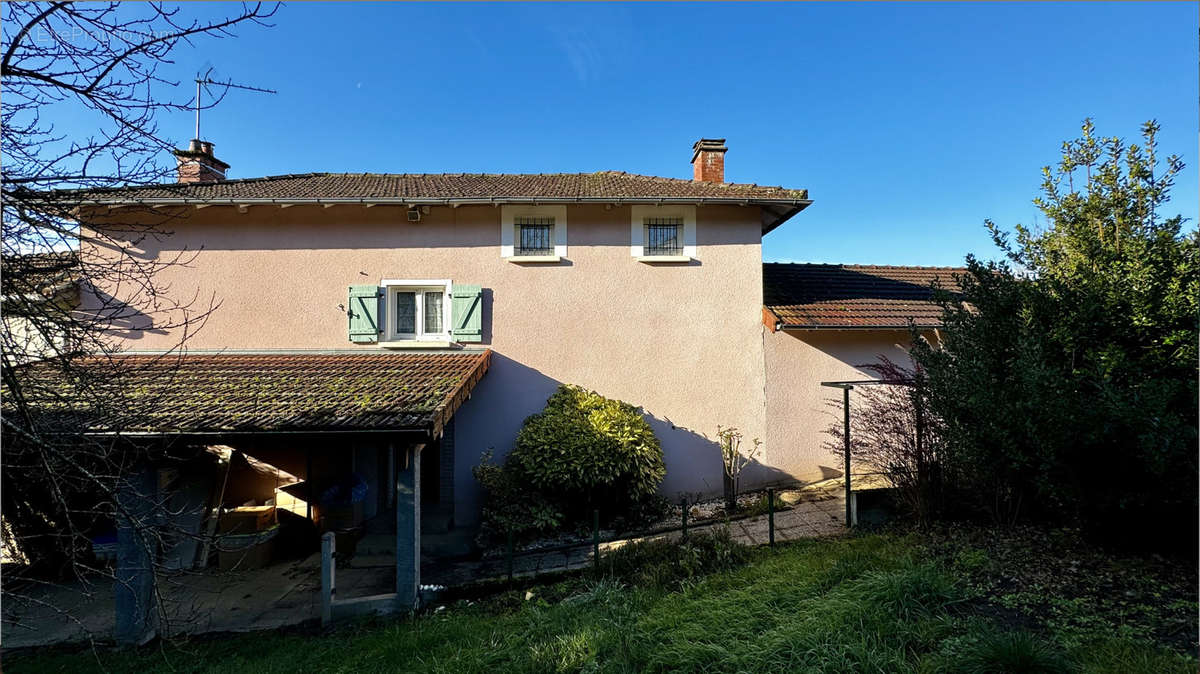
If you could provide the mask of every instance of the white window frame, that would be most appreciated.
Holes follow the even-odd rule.
[[[631,238],[630,253],[637,261],[651,263],[689,262],[697,258],[696,231],[696,205],[633,205],[631,209]],[[683,222],[683,239],[682,254],[670,256],[658,255],[645,255],[645,221],[651,218],[680,218]]]
[[[452,341],[451,326],[452,280],[437,280],[383,279],[380,284],[384,289],[384,305],[381,318],[385,327],[382,343],[395,345],[447,345]],[[395,313],[397,292],[418,292],[416,306],[415,334],[404,334],[396,332]],[[443,331],[438,333],[424,333],[424,292],[441,291],[443,295],[442,308],[442,321]]]
[[[558,262],[567,256],[567,207],[563,205],[518,205],[501,205],[501,257],[512,262]],[[516,255],[516,221],[518,217],[554,218],[554,255]]]

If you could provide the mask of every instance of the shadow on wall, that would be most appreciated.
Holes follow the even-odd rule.
[[[484,286],[481,290],[481,341],[480,346],[490,346],[493,341],[493,320],[494,292],[492,288]],[[493,359],[493,365],[490,367],[494,367],[495,360]]]
[[[477,522],[481,493],[470,469],[479,464],[482,453],[491,448],[495,462],[502,462],[511,450],[525,418],[544,409],[547,400],[561,384],[565,383],[494,351],[489,371],[472,392],[471,398],[456,412],[455,465],[455,491],[463,518],[468,523]],[[645,408],[641,411],[663,447],[666,475],[659,491],[665,498],[677,500],[682,495],[714,496],[723,492],[723,470],[719,443],[701,433],[677,425]],[[796,476],[754,460],[743,471],[742,486],[746,488],[797,483]],[[838,475],[840,471],[822,468]]]
[[[435,207],[417,223],[407,222],[407,206],[378,205],[367,210],[356,204],[288,208],[284,211],[273,205],[251,205],[242,213],[232,205],[217,204],[202,211],[184,209],[167,216],[155,211],[156,222],[171,224],[155,237],[147,237],[127,251],[147,260],[184,250],[235,251],[307,250],[350,248],[361,250],[406,248],[418,249],[494,248],[499,253],[501,212],[496,206]],[[568,253],[571,246],[630,248],[630,213],[628,205],[610,209],[597,204],[570,206]],[[698,209],[697,245],[702,246],[759,244],[762,238],[757,214],[747,217],[749,210],[739,206],[706,206]],[[288,229],[289,236],[280,236],[281,227]]]
[[[841,469],[833,466],[817,465],[814,473],[806,475],[796,475],[781,469],[761,463],[756,459],[746,465],[743,469],[740,481],[740,490],[774,487],[791,487],[841,477],[845,472]]]
[[[107,293],[88,283],[80,291],[79,312],[88,316],[96,315],[97,324],[104,325],[107,336],[119,339],[132,340],[140,339],[146,334],[162,335],[169,334],[167,330],[153,327],[155,322],[153,316],[142,311],[136,306]],[[167,316],[164,320],[171,321],[174,317]],[[193,326],[194,330],[201,326]]]

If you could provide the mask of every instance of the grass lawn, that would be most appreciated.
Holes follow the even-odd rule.
[[[880,533],[835,540],[802,541],[773,551],[739,549],[724,541],[703,540],[691,547],[646,547],[616,553],[608,579],[580,577],[504,591],[470,602],[459,600],[410,620],[377,620],[344,626],[335,630],[244,635],[168,643],[134,652],[80,650],[20,654],[3,662],[5,672],[303,672],[701,671],[828,672],[1196,672],[1196,584],[1190,565],[1151,559],[1123,559],[1092,551],[1068,535],[1032,530],[1003,534],[971,529],[918,534]]]

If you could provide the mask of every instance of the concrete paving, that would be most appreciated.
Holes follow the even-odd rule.
[[[172,635],[266,630],[320,620],[320,553],[296,561],[277,563],[262,569],[227,572],[213,570],[167,577],[161,584],[163,614],[167,617],[167,632]],[[112,583],[99,578],[88,584],[28,586],[6,597],[0,629],[0,646],[6,649],[75,642],[110,641],[114,624]],[[793,508],[775,514],[776,542],[835,535],[844,532],[844,501],[832,488],[814,500],[796,500]],[[395,591],[394,557],[370,553],[337,565],[338,599],[368,596]],[[478,561],[445,562],[431,559],[422,564],[422,583],[453,586],[507,576],[507,561],[503,558]],[[513,559],[513,576],[522,577],[581,569],[593,564],[591,543],[556,550],[518,554]],[[767,515],[728,522],[732,538],[747,545],[764,545],[769,541]],[[601,555],[633,542],[648,540],[679,540],[681,532],[677,530],[601,543]],[[722,522],[691,525],[689,533],[699,533],[726,525]],[[364,552],[378,553],[369,546]]]

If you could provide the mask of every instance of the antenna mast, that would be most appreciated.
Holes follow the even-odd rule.
[[[274,94],[279,93],[274,90],[244,85],[236,84],[228,81],[224,82],[210,79],[208,72],[202,77],[195,79],[196,87],[195,118],[195,133],[194,138],[200,140],[200,126],[201,98],[202,86],[207,90],[208,85],[216,85],[228,88],[234,88],[261,93]]]

